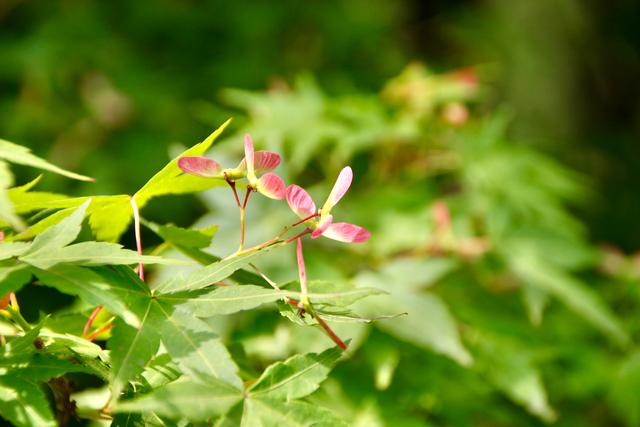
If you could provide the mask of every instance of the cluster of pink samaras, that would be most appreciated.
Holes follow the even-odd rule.
[[[321,236],[343,242],[366,242],[370,237],[370,232],[359,226],[344,222],[333,222],[332,209],[346,193],[352,183],[353,175],[352,169],[347,166],[342,169],[329,196],[321,209],[317,210],[316,206],[308,192],[298,185],[290,185],[286,187],[284,181],[277,175],[270,171],[274,169],[280,164],[281,158],[278,153],[267,151],[255,151],[251,137],[247,134],[244,141],[245,157],[236,168],[223,168],[217,161],[201,156],[182,157],[178,161],[178,165],[184,173],[210,178],[223,179],[230,181],[246,178],[248,187],[270,198],[280,200],[286,198],[289,206],[311,232],[312,239]]]

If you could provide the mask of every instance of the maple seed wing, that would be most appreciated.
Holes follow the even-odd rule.
[[[369,231],[362,227],[352,224],[343,222],[341,223],[332,223],[322,234],[323,236],[335,240],[348,243],[358,243],[368,241],[371,235]]]
[[[244,140],[245,158],[247,170],[247,178],[251,181],[256,178],[255,174],[254,165],[254,148],[251,136],[247,133]]]
[[[341,171],[327,200],[322,208],[322,212],[328,213],[341,199],[346,193],[352,183],[353,175],[352,169],[348,166],[347,166],[341,170]]]
[[[312,232],[311,237],[312,238],[314,239],[320,237],[327,229],[332,223],[333,218],[331,214],[327,214],[329,215],[322,216],[318,225],[316,229]]]
[[[221,166],[214,160],[201,156],[185,156],[178,159],[177,164],[180,169],[185,173],[198,176],[212,178],[221,176]]]
[[[276,168],[280,164],[281,160],[280,155],[274,152],[268,151],[256,151],[254,154],[254,171],[256,175],[260,175],[263,173],[268,172]],[[243,158],[237,168],[240,170],[245,171],[247,167],[245,158]]]
[[[286,199],[290,207],[298,217],[302,219],[313,215],[316,211],[316,207],[310,195],[302,188],[297,185],[290,185],[286,190]]]
[[[273,199],[280,200],[284,198],[286,193],[285,189],[285,185],[282,179],[277,175],[273,173],[267,173],[261,177],[258,181],[257,186],[257,191],[266,196]]]

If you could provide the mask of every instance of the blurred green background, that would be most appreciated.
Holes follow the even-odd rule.
[[[91,185],[48,175],[37,188],[75,195],[134,193],[182,147],[198,142],[229,117],[235,118],[215,158],[238,160],[242,132],[251,131],[259,147],[281,150],[287,160],[280,173],[288,180],[325,191],[341,166],[352,163],[357,177],[343,212],[346,218],[371,228],[375,238],[364,248],[314,247],[310,269],[316,277],[393,285],[421,272],[416,260],[456,262],[444,284],[427,278],[411,288],[427,288],[449,307],[475,364],[467,369],[467,351],[408,335],[407,331],[428,324],[434,305],[417,306],[418,324],[372,329],[359,357],[368,363],[341,366],[322,398],[364,425],[537,425],[548,421],[564,425],[640,425],[640,360],[634,343],[640,329],[639,260],[627,255],[637,251],[640,238],[640,147],[640,56],[639,3],[631,1],[454,1],[382,0],[242,2],[158,0],[153,2],[68,0],[64,1],[0,0],[0,137],[29,147],[37,154],[61,166],[97,178]],[[214,201],[222,192],[214,189],[203,197],[168,197],[152,202],[142,214],[152,221],[189,226],[196,221],[232,225],[235,217]],[[255,219],[267,222],[254,236],[279,229],[282,213],[264,204]],[[19,184],[35,176],[33,171],[15,167]],[[152,233],[145,231],[143,241],[157,243]],[[335,254],[346,252],[349,257],[335,262]],[[132,247],[131,231],[122,240]]]

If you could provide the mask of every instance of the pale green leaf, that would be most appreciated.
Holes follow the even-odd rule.
[[[211,330],[210,326],[190,313],[186,313],[175,311],[171,314],[171,307],[165,307],[161,304],[156,304],[162,316],[162,322],[155,326],[161,336],[164,346],[173,359],[185,373],[189,374],[194,380],[206,383],[212,378],[218,378],[242,390],[242,382],[238,374],[238,368],[232,359],[228,351],[217,335]]]
[[[180,157],[187,156],[196,156],[204,154],[211,146],[215,140],[224,130],[230,122],[230,118],[203,141],[187,150],[174,159],[148,181],[134,196],[137,203],[140,208],[146,204],[151,198],[162,195],[187,193],[201,191],[216,186],[226,185],[225,181],[221,179],[211,179],[185,174],[184,175],[177,165],[177,161]]]
[[[412,343],[420,347],[448,356],[462,365],[467,366],[472,363],[472,357],[462,343],[455,320],[444,302],[436,295],[424,292],[420,293],[412,293],[398,292],[389,296],[369,298],[358,303],[354,306],[354,310],[369,316],[375,316],[380,313],[408,313],[389,321],[381,321],[376,323],[377,327],[401,339]]]
[[[23,187],[10,188],[8,192],[10,198],[13,203],[17,213],[23,214],[44,209],[57,209],[70,208],[80,206],[87,198],[72,198],[63,194],[43,192],[28,191]]]
[[[193,421],[204,421],[223,414],[243,399],[242,392],[234,387],[220,380],[212,379],[205,384],[189,381],[178,381],[157,389],[150,393],[133,400],[121,402],[114,407],[114,412],[154,412],[161,416],[173,418],[187,418]]]
[[[70,264],[95,265],[129,265],[141,262],[145,264],[160,264],[181,265],[188,264],[183,261],[170,259],[158,256],[139,256],[136,251],[125,249],[119,244],[102,242],[83,242],[52,251],[43,251],[33,254],[28,254],[20,258],[20,260],[42,269],[48,269],[57,264],[63,263]]]
[[[0,139],[0,158],[16,164],[20,164],[40,169],[49,171],[74,179],[85,181],[93,181],[93,178],[92,178],[68,171],[58,167],[32,154],[28,148]]]
[[[178,367],[167,353],[163,353],[153,358],[147,365],[141,375],[142,379],[147,391],[158,388],[178,379],[182,374]]]
[[[32,239],[63,220],[72,214],[75,210],[75,208],[67,208],[56,212],[50,215],[30,226],[22,232],[16,235],[11,237],[11,240],[27,240]]]
[[[103,199],[93,200],[90,211],[91,215],[89,221],[92,230],[96,236],[96,239],[111,242],[117,242],[122,234],[126,231],[132,219],[133,213],[129,195],[117,195]]]
[[[243,254],[216,262],[205,267],[197,270],[183,278],[179,276],[157,286],[156,291],[163,294],[197,290],[207,287],[225,279],[238,270],[252,262],[257,258],[270,250],[271,246],[258,251]]]
[[[342,353],[341,348],[333,347],[319,354],[312,353],[301,355],[296,355],[283,362],[278,362],[268,367],[257,381],[248,389],[249,397],[265,397],[277,399],[290,400],[304,397],[314,392],[325,379]]]
[[[2,260],[22,255],[30,247],[30,243],[22,242],[0,242],[0,260]]]
[[[261,398],[249,398],[245,399],[243,416],[241,426],[244,427],[251,427],[255,426],[266,427],[346,427],[348,424],[334,415],[332,411],[322,407],[304,402],[295,401],[285,402],[273,399]]]
[[[10,171],[7,163],[1,160],[0,161],[0,219],[6,221],[8,224],[17,229],[24,229],[24,223],[20,217],[16,213],[15,207],[11,201],[7,190],[13,183],[13,176]]]
[[[70,215],[66,218],[58,223],[52,226],[35,238],[30,248],[25,254],[34,257],[41,255],[46,255],[47,252],[54,251],[71,243],[76,239],[81,230],[81,226],[88,206],[90,201],[86,201]]]
[[[199,249],[209,247],[218,228],[219,227],[214,225],[203,229],[189,229],[176,226],[172,224],[162,225],[143,220],[143,224],[149,228],[161,237],[167,242],[187,248],[195,248]]]
[[[219,286],[212,290],[201,293],[190,293],[186,292],[178,294],[162,295],[158,299],[175,304],[182,304],[183,308],[200,317],[210,317],[216,315],[229,314],[250,309],[288,297],[300,299],[301,295],[298,291],[279,290],[252,285],[233,285],[231,286]],[[367,296],[384,293],[378,289],[358,288],[344,291],[321,293],[309,293],[308,295],[312,302],[327,304],[347,305]]]
[[[211,316],[228,314],[251,309],[267,303],[272,302],[285,297],[288,293],[273,289],[260,287],[253,285],[234,285],[230,286],[221,286],[216,288],[201,295],[185,294],[163,295],[159,297],[161,300],[174,304],[181,304],[181,308],[199,317],[211,317]]]

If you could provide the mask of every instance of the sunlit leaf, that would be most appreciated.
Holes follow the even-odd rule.
[[[181,265],[187,264],[183,261],[156,256],[150,256],[138,255],[136,251],[125,249],[120,244],[101,242],[82,242],[76,244],[64,247],[54,251],[41,251],[37,253],[24,255],[19,259],[41,269],[48,269],[57,264],[63,263],[68,264],[95,265],[129,265],[141,262],[145,264],[158,264]]]
[[[297,401],[285,402],[278,400],[266,398],[246,398],[244,405],[244,409],[242,421],[242,426],[285,427],[317,426],[318,427],[346,427],[348,424],[326,408],[304,402]]]
[[[203,421],[225,413],[238,402],[242,400],[242,394],[240,390],[220,380],[211,379],[206,384],[189,381],[178,381],[159,388],[150,393],[133,400],[121,402],[113,409],[117,412],[148,412],[152,411],[162,416],[173,418],[187,417],[194,421]]]
[[[205,322],[190,314],[177,311],[171,312],[171,308],[158,304],[157,306],[162,316],[162,320],[156,327],[158,332],[161,336],[164,346],[173,359],[184,372],[191,375],[194,380],[206,383],[213,378],[218,378],[242,390],[242,382],[238,375],[238,368],[233,361],[228,351],[220,339]]]
[[[333,366],[342,354],[342,350],[336,346],[318,354],[295,355],[283,362],[278,362],[268,367],[259,379],[249,388],[248,392],[251,397],[264,397],[278,399],[290,400],[304,397],[314,392],[327,377]]]
[[[28,148],[0,139],[0,159],[3,159],[13,163],[29,166],[40,169],[49,171],[74,179],[85,181],[93,181],[92,178],[68,171],[58,167],[32,154]]]
[[[24,377],[12,376],[0,376],[0,415],[11,422],[14,426],[21,427],[56,427],[57,425],[48,400],[41,386],[34,380]]]

